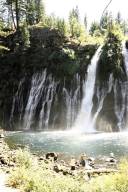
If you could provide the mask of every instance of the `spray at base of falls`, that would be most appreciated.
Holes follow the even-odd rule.
[[[83,87],[84,93],[84,97],[81,105],[81,109],[79,113],[76,121],[74,125],[73,129],[78,130],[84,132],[90,132],[94,131],[94,128],[91,122],[92,122],[91,116],[91,112],[93,105],[93,97],[95,88],[95,84],[96,74],[97,65],[100,55],[101,47],[99,47],[92,59],[90,64],[88,68],[87,75],[87,79]]]

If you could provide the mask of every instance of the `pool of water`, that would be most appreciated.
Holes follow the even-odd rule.
[[[98,133],[86,134],[75,132],[71,132],[62,131],[58,132],[7,132],[6,134],[6,138],[5,138],[8,143],[12,145],[18,145],[29,146],[32,151],[35,152],[49,152],[47,151],[63,153],[69,155],[79,155],[84,152],[91,156],[107,156],[112,152],[114,153],[116,157],[128,156],[128,134],[127,132],[119,133]]]

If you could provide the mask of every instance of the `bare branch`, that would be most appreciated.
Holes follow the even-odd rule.
[[[109,2],[104,9],[102,13],[101,19],[102,18],[106,10],[109,6],[111,4],[112,0],[109,1]]]

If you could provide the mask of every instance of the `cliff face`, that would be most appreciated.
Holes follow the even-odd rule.
[[[48,102],[53,96],[51,103],[51,110],[49,116],[49,126],[57,128],[68,128],[73,122],[76,115],[72,115],[72,120],[67,123],[68,114],[72,104],[74,98],[74,94],[78,94],[75,98],[79,100],[76,105],[76,114],[79,109],[81,101],[83,95],[83,91],[82,87],[86,76],[87,67],[91,59],[94,54],[97,47],[96,45],[87,45],[83,46],[73,40],[67,38],[62,36],[55,30],[34,27],[30,29],[30,43],[29,47],[25,48],[23,47],[22,42],[18,39],[18,35],[14,33],[7,36],[8,37],[1,38],[3,45],[9,48],[7,52],[1,52],[0,59],[0,117],[1,126],[5,127],[7,129],[20,129],[21,126],[23,126],[24,116],[27,105],[27,103],[32,86],[32,79],[34,74],[38,74],[37,81],[41,78],[42,73],[46,70],[46,74],[44,86],[45,86],[47,90],[42,91],[42,98],[38,101],[37,108],[34,115],[34,122],[32,127],[36,127],[38,125],[40,108],[41,107],[42,99],[48,100],[44,106],[44,112],[48,114]],[[48,97],[46,92],[51,89],[50,85],[54,82],[56,85],[55,90],[51,90]],[[70,104],[66,102],[68,102],[69,97]],[[47,117],[44,117],[46,120],[47,122]]]
[[[23,43],[21,34],[13,33],[5,37],[0,36],[0,40],[2,43],[2,47],[0,47],[0,125],[8,130],[44,130],[67,129],[71,128],[75,121],[80,110],[82,101],[84,94],[84,86],[86,81],[88,65],[90,64],[92,57],[97,49],[98,45],[81,45],[78,41],[62,36],[57,30],[37,27],[31,27],[29,30],[30,35],[29,44],[26,48]],[[127,76],[126,63],[123,58],[122,49],[122,42],[117,36],[110,32],[102,49],[101,55],[97,64],[97,68],[93,100],[92,117],[98,131],[119,131],[125,128],[127,123],[127,108],[128,104],[127,97]],[[127,53],[123,56],[127,58]]]

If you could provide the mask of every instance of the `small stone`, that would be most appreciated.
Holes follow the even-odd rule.
[[[39,158],[40,162],[41,161],[46,159],[42,156],[40,157]]]
[[[53,170],[57,173],[61,172],[60,171],[58,166],[56,164],[53,168]]]
[[[0,159],[1,164],[6,165],[7,165],[7,161],[3,158]]]

